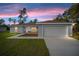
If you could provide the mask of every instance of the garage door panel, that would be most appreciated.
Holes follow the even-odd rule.
[[[48,27],[44,28],[44,32],[45,30],[44,35],[46,37],[64,37],[66,34],[66,27],[64,26],[60,26],[62,27]]]

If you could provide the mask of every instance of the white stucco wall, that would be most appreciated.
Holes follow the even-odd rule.
[[[29,31],[36,32],[34,29],[34,27],[26,26],[11,26],[10,28],[10,32],[13,32],[24,33]]]
[[[24,28],[21,26],[13,26],[11,27],[10,28],[10,32],[14,32],[23,33],[26,31],[25,26]]]
[[[44,32],[43,28],[44,29],[43,26],[44,25],[38,25],[38,37],[44,38],[43,37],[43,30]]]
[[[13,30],[15,30],[14,27],[10,27],[10,31],[11,33],[16,31]]]
[[[24,33],[25,28],[21,26],[17,27],[20,29],[18,29],[20,33]]]

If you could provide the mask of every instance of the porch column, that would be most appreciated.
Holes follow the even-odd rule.
[[[69,26],[68,27],[68,36],[72,36],[73,32],[73,30],[72,32],[73,26],[71,25]]]
[[[73,26],[71,24],[70,29],[70,36],[72,36],[73,32]]]

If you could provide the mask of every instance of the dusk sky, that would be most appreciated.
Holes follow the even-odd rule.
[[[27,21],[29,21],[31,19],[37,18],[39,22],[40,21],[53,20],[58,14],[62,14],[66,9],[70,8],[72,4],[66,3],[16,3],[18,4],[11,3],[7,4],[9,3],[0,3],[0,18],[4,18],[5,19],[7,24],[8,24],[8,19],[9,17],[16,18],[18,21],[19,10],[24,9],[22,8],[26,8],[27,9],[27,13],[29,17]]]

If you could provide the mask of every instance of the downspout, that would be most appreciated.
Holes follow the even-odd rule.
[[[44,28],[42,23],[42,25],[43,35],[43,40],[44,38]]]

